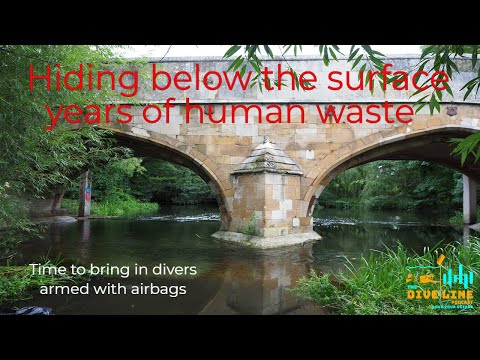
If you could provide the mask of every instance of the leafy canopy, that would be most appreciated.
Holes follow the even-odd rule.
[[[0,196],[1,200],[0,213],[0,252],[2,245],[15,243],[15,239],[23,238],[26,233],[33,231],[34,227],[28,220],[26,199],[45,196],[49,193],[61,190],[86,169],[113,161],[129,154],[127,149],[117,147],[108,136],[109,132],[89,126],[73,131],[65,126],[58,125],[53,131],[45,131],[44,127],[48,122],[48,114],[45,108],[46,103],[52,106],[76,104],[81,107],[90,104],[107,103],[119,95],[113,91],[89,91],[47,90],[40,80],[36,85],[33,92],[29,90],[29,74],[30,64],[44,74],[46,65],[54,66],[60,63],[62,71],[77,70],[80,63],[93,65],[93,69],[108,66],[121,65],[125,62],[114,53],[115,46],[23,45],[0,45]],[[54,72],[51,73],[53,84]]]

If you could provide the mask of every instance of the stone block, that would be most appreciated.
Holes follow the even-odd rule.
[[[351,150],[350,149],[349,147],[345,145],[346,146],[341,146],[337,151],[337,155],[339,158],[343,157],[348,154],[349,154]]]
[[[142,115],[140,113],[139,115],[135,115],[132,117],[132,121],[129,123],[132,125],[143,125],[145,122]]]
[[[286,218],[286,214],[284,210],[273,210],[272,212],[271,210],[271,215],[270,219],[275,220],[282,220]]]
[[[300,199],[300,186],[285,186],[284,190],[285,198],[290,199]]]
[[[138,128],[139,127],[132,127],[131,132],[132,130],[132,133],[140,136],[147,137],[147,138],[151,136],[149,134],[146,130]]]
[[[335,143],[347,143],[355,139],[354,133],[350,130],[352,129],[339,128],[336,126],[331,129],[330,138],[329,138],[327,134],[327,140],[331,140]]]
[[[305,158],[308,159],[315,159],[315,151],[313,150],[305,150]]]
[[[272,191],[272,198],[275,199],[280,200],[284,198],[284,190],[283,185],[270,185],[266,188],[271,187]]]
[[[205,160],[207,156],[202,152],[199,150],[203,147],[200,145],[195,145],[195,147],[191,150],[189,154],[193,157],[201,161]],[[200,147],[200,149],[198,148]]]
[[[265,184],[268,185],[281,185],[282,183],[282,175],[280,174],[267,173],[266,175],[265,173]]]
[[[233,136],[216,136],[218,137],[214,137],[210,142],[213,144],[219,144],[217,145],[226,144],[235,144],[236,142],[236,138]]]
[[[440,126],[442,126],[442,120],[437,117],[433,117],[427,121],[427,127],[430,128]]]
[[[208,158],[203,161],[203,163],[212,171],[213,171],[218,168],[218,164],[217,164],[210,159]]]
[[[278,209],[279,208],[280,200],[275,199],[267,197],[265,197],[265,203],[264,205],[265,209],[270,210]]]
[[[292,220],[292,227],[299,227],[300,225],[300,219],[296,217],[295,216]]]
[[[317,129],[318,128],[307,128],[301,127],[303,128],[297,128],[295,129],[295,133],[299,135],[305,135],[316,136],[318,132]]]
[[[258,136],[258,125],[251,124],[245,125],[247,124],[237,124],[235,128],[235,134],[238,136]]]
[[[236,126],[233,124],[223,124],[219,125],[216,125],[220,127],[220,134],[223,136],[235,136],[236,134]]]
[[[363,138],[363,142],[367,145],[378,142],[379,141],[383,138],[381,134],[377,132],[374,133]]]
[[[282,199],[284,200],[280,200],[280,209],[283,210],[291,210],[292,208],[292,199]]]
[[[301,177],[300,176],[292,175],[284,175],[282,181],[283,179],[283,184],[289,186],[299,186]]]
[[[316,166],[314,167],[312,167],[306,175],[307,179],[308,178],[316,179],[320,173],[321,171],[321,169]]]
[[[348,144],[348,146],[351,150],[352,151],[356,151],[365,147],[365,144],[362,139],[360,139]]]
[[[312,222],[312,217],[308,216],[306,217],[302,217],[298,218],[300,219],[300,226],[310,226]]]
[[[288,235],[289,233],[289,229],[286,225],[285,227],[275,227],[267,228],[263,229],[263,236],[267,238],[272,237]]]
[[[184,124],[184,120],[183,116],[171,116],[173,115],[169,116],[169,124],[176,124],[181,125],[179,124]]]
[[[246,159],[243,157],[235,156],[231,156],[230,159],[230,164],[234,165],[238,165],[239,164],[244,160]]]
[[[274,228],[278,228],[288,226],[288,224],[284,219],[278,220],[267,219],[266,221],[265,219],[264,226],[266,228],[270,228],[270,227]]]

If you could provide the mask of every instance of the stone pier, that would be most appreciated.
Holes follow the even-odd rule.
[[[277,247],[284,245],[291,245],[307,241],[320,239],[319,235],[313,231],[313,218],[302,216],[302,205],[305,209],[307,205],[301,198],[300,190],[303,173],[298,165],[276,144],[265,138],[244,161],[239,164],[231,174],[234,192],[232,218],[229,231],[220,231],[214,234],[214,237],[234,241],[249,241],[252,246],[264,248]]]

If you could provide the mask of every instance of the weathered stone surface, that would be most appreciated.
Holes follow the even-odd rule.
[[[262,249],[275,248],[303,244],[321,239],[320,235],[313,231],[296,234],[281,236],[276,236],[267,238],[256,236],[251,236],[235,232],[218,231],[211,236],[215,238],[243,245]]]
[[[75,218],[70,216],[48,216],[50,217],[45,217],[35,218],[34,221],[36,223],[42,223],[46,224],[57,223],[73,223],[79,221]]]

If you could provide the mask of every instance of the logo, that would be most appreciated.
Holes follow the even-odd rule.
[[[459,263],[456,269],[442,267],[446,255],[441,254],[437,260],[436,266],[407,266],[408,274],[406,279],[407,287],[407,299],[413,301],[428,301],[433,309],[473,309],[474,290],[470,288],[473,285],[474,275],[473,271],[466,271],[464,266]]]

